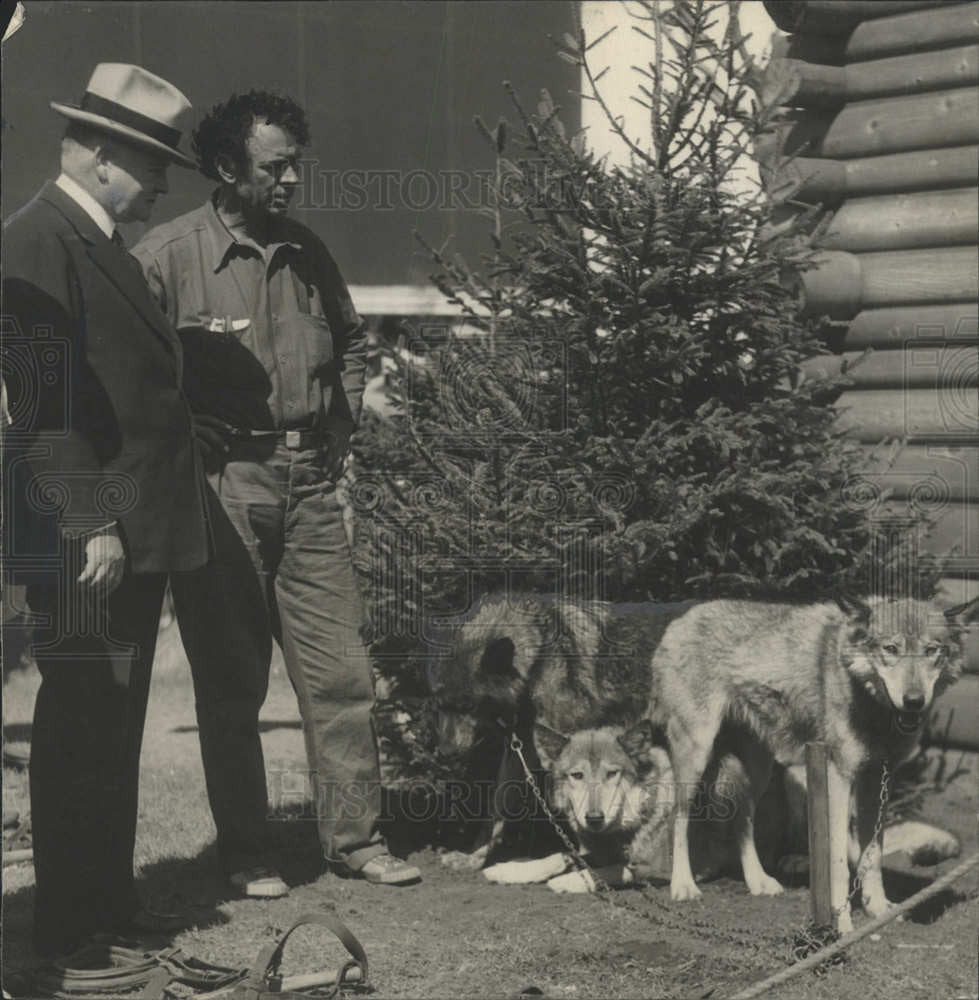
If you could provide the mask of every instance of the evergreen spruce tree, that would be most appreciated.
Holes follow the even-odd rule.
[[[758,69],[746,52],[734,3],[643,3],[635,26],[649,42],[649,64],[641,69],[637,97],[649,111],[649,141],[630,138],[608,108],[608,122],[630,150],[627,165],[610,165],[589,152],[587,135],[568,135],[546,91],[532,111],[508,88],[517,125],[476,123],[494,160],[496,181],[487,206],[489,251],[478,270],[442,249],[428,248],[439,269],[434,282],[464,312],[464,330],[416,327],[408,338],[415,364],[396,352],[392,396],[398,412],[386,420],[368,415],[355,443],[357,558],[369,590],[378,665],[401,683],[395,693],[424,692],[423,658],[416,653],[426,615],[463,610],[479,594],[504,587],[627,601],[662,601],[695,597],[754,596],[815,599],[861,583],[867,570],[868,521],[847,491],[859,453],[836,432],[828,394],[840,384],[799,378],[799,362],[823,350],[813,322],[802,317],[786,274],[807,267],[806,218],[774,227],[766,191],[747,185],[753,143],[777,125],[776,109],[759,104]],[[582,68],[591,100],[603,101],[597,61],[603,39],[587,40],[581,31],[558,42],[558,55]],[[416,763],[427,764],[418,741]]]

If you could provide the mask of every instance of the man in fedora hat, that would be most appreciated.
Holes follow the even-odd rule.
[[[27,584],[27,600],[36,618],[35,657],[42,677],[33,721],[30,784],[36,882],[34,940],[36,949],[49,955],[73,947],[91,932],[149,929],[136,895],[133,873],[139,756],[159,617],[167,577],[192,583],[207,567],[209,551],[237,537],[216,503],[211,511],[188,403],[181,387],[182,351],[178,337],[148,290],[137,263],[123,246],[116,224],[148,220],[157,197],[166,192],[168,165],[195,166],[178,146],[189,103],[177,88],[139,66],[98,64],[79,105],[51,103],[69,121],[61,146],[61,172],[4,226],[3,292],[5,323],[12,322],[17,336],[6,345],[20,357],[19,378],[10,387],[10,424],[5,433],[5,568]],[[255,732],[215,736],[219,754],[246,747],[242,770],[254,769],[257,736]],[[248,808],[265,816],[264,771],[258,743],[259,790]],[[263,614],[261,592],[244,577],[239,600],[255,599],[254,615]],[[263,628],[244,638],[262,646]]]

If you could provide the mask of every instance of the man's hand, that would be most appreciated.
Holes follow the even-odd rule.
[[[349,459],[351,431],[345,428],[341,430],[333,428],[324,432],[324,441],[321,447],[320,460],[327,475],[334,483],[339,482],[343,475]]]
[[[125,567],[125,552],[118,532],[114,526],[110,526],[88,537],[85,544],[86,565],[76,581],[91,590],[98,588],[105,588],[105,593],[110,594],[116,589],[122,579]]]
[[[233,428],[225,422],[217,418],[204,414],[195,414],[193,416],[193,426],[194,434],[201,449],[205,465],[209,471],[220,466],[230,449],[229,443]]]

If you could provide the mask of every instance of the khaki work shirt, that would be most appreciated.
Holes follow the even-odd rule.
[[[192,331],[205,349],[200,357],[216,357],[215,372],[227,385],[216,385],[216,392],[248,391],[266,396],[267,405],[240,408],[249,414],[249,429],[319,428],[349,432],[359,419],[366,371],[366,338],[362,319],[358,316],[336,263],[320,239],[306,227],[288,218],[274,219],[267,247],[239,240],[220,220],[212,197],[204,206],[153,229],[131,250],[143,268],[150,289],[171,322],[183,334]],[[247,390],[234,384],[239,372],[246,372]],[[207,352],[212,341],[233,353]],[[185,362],[189,373],[195,358],[189,351]],[[245,364],[236,363],[234,352],[240,354]]]

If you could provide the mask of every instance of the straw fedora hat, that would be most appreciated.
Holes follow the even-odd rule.
[[[52,108],[65,117],[120,136],[130,142],[153,150],[182,166],[196,168],[197,164],[177,148],[181,137],[182,123],[192,107],[185,95],[170,83],[138,66],[118,63],[100,63],[95,68],[79,105],[50,102]]]

